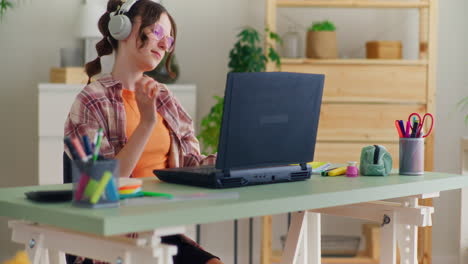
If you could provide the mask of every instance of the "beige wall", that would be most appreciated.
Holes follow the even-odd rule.
[[[59,48],[77,45],[75,34],[76,11],[80,1],[34,0],[21,2],[19,7],[9,13],[0,24],[0,118],[2,122],[0,156],[2,172],[0,187],[36,184],[37,158],[37,83],[47,82],[49,69],[59,64]],[[177,55],[181,70],[180,83],[196,83],[198,87],[198,117],[204,116],[213,104],[212,95],[223,95],[228,58],[228,53],[241,26],[252,25],[262,31],[264,15],[264,0],[242,0],[238,1],[216,0],[186,1],[178,0],[165,0],[164,3],[175,18],[179,27]],[[454,110],[454,105],[461,96],[467,94],[468,53],[466,47],[468,22],[465,18],[464,10],[468,10],[468,2],[463,0],[440,1],[440,13],[437,115],[436,151],[435,168],[439,171],[457,172],[459,168],[458,140],[461,135],[468,135],[468,130],[462,123],[462,114]],[[416,41],[414,37],[416,21],[409,11],[357,10],[304,10],[293,9],[282,11],[279,17],[279,33],[285,33],[289,21],[286,16],[306,25],[311,21],[327,18],[334,20],[339,27],[338,32],[341,55],[363,57],[364,51],[362,44],[364,40],[377,38],[402,39],[405,47],[405,57],[410,58],[415,54]],[[457,254],[457,220],[459,205],[458,192],[446,192],[436,201],[437,211],[434,221],[434,259],[449,264]],[[202,239],[205,246],[223,258],[227,264],[232,263],[232,222],[203,226]],[[348,234],[359,234],[359,222],[330,219],[323,229],[328,233],[341,229]],[[10,243],[5,219],[0,219],[0,261],[12,254],[18,247]],[[278,215],[275,219],[275,247],[279,246],[278,237],[285,232],[285,218]],[[239,263],[247,263],[247,242],[239,242],[240,252]],[[240,225],[240,238],[247,238],[247,220],[241,220]],[[255,240],[258,248],[260,226],[257,220],[255,226]],[[254,260],[258,260],[257,249]]]
[[[49,0],[35,1],[19,1],[17,8],[8,11],[7,15],[0,24],[0,118],[2,125],[0,131],[0,138],[4,139],[0,145],[0,167],[2,171],[0,178],[0,187],[27,185],[33,185],[37,183],[37,114],[37,83],[47,81],[50,67],[59,65],[59,48],[74,46],[76,42],[73,37],[75,33],[75,11],[78,7],[80,1],[71,1]],[[10,233],[4,218],[0,218],[0,262],[20,247],[10,242]]]

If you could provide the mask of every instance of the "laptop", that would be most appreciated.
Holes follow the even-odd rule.
[[[154,174],[161,180],[166,182],[180,184],[214,188],[227,188],[261,184],[297,181],[309,179],[311,175],[311,167],[306,163],[313,160],[324,84],[324,75],[280,72],[258,72],[254,73],[228,73],[225,92],[223,113],[216,164],[212,166],[186,167],[154,170]]]

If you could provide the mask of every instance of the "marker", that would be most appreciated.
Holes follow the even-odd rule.
[[[89,159],[90,158],[91,158],[93,153],[91,147],[89,139],[90,138],[86,135],[85,134],[82,138],[83,143],[85,152]]]
[[[402,133],[402,137],[405,137],[405,131],[404,124],[402,120],[398,120],[399,126],[401,130]]]
[[[84,173],[81,173],[80,179],[76,190],[75,193],[75,201],[80,201],[82,198],[85,188],[87,185],[89,180],[89,176]]]
[[[412,135],[410,135],[411,122],[408,120],[406,125],[405,137],[408,138]]]
[[[171,194],[163,193],[153,192],[143,191],[141,192],[145,195],[143,196],[159,197],[166,197],[172,199],[174,196]]]
[[[337,169],[336,166],[335,168],[331,168],[321,172],[321,175],[324,176],[328,176],[328,172],[332,171],[333,170]]]
[[[329,172],[328,171],[328,176],[337,176],[344,175],[346,172],[347,167],[340,167],[338,168],[337,168]]]
[[[106,192],[108,200],[113,201],[118,201],[119,199],[119,194],[117,190],[117,188],[114,182],[114,179],[111,178],[111,179],[107,185],[106,188]]]
[[[415,122],[413,125],[411,134],[411,138],[416,138],[417,131],[418,129],[418,124],[419,126],[418,122]]]
[[[108,171],[105,171],[101,179],[98,184],[97,188],[96,189],[92,195],[90,199],[90,203],[95,204],[98,202],[101,195],[105,189],[109,181],[112,177],[112,173]]]
[[[79,160],[80,158],[80,157],[75,148],[74,148],[70,138],[65,136],[64,141],[65,144],[69,150],[73,160]]]
[[[84,193],[87,198],[91,197],[91,196],[95,191],[98,185],[98,182],[95,180],[91,178],[90,178],[87,185],[86,186]]]
[[[103,129],[101,128],[100,127],[97,133],[97,136],[95,144],[94,154],[93,157],[93,161],[96,161],[98,157],[101,144],[103,135]]]
[[[84,151],[78,138],[72,138],[71,141],[80,158],[83,162],[87,162],[88,160],[88,158]]]
[[[402,132],[400,128],[398,120],[395,120],[395,126],[397,130],[399,137],[400,138],[404,137],[403,136]]]

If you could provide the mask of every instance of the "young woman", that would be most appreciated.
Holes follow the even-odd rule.
[[[203,164],[214,164],[215,156],[206,157],[200,154],[198,141],[195,136],[191,119],[167,87],[144,75],[144,72],[153,70],[167,53],[166,68],[172,74],[169,67],[176,41],[176,25],[173,19],[163,6],[150,0],[128,0],[124,3],[117,0],[109,0],[106,13],[100,18],[98,25],[104,38],[96,45],[98,58],[86,64],[86,71],[90,79],[101,72],[100,57],[114,53],[115,62],[111,73],[102,76],[93,82],[89,82],[75,99],[65,124],[65,137],[79,137],[86,134],[92,139],[100,127],[105,130],[99,153],[106,158],[119,159],[121,177],[154,177],[152,170],[160,168],[193,166]],[[162,242],[179,246],[179,252],[174,259],[174,263],[222,263],[218,258],[205,251],[194,242],[182,235],[163,237]],[[113,16],[122,15],[129,19],[128,33],[122,25],[121,17]]]

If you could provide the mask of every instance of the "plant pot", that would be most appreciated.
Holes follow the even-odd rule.
[[[336,59],[338,56],[336,33],[335,31],[307,31],[307,44],[306,55],[308,58],[327,59]]]

